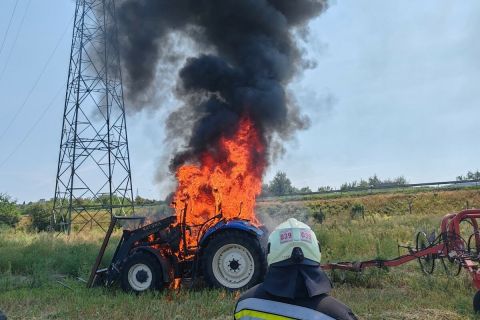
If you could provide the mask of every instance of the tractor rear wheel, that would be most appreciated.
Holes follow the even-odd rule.
[[[210,286],[222,288],[229,290],[240,290],[249,288],[261,281],[265,271],[265,261],[263,251],[258,240],[252,236],[244,232],[238,231],[228,231],[216,235],[208,244],[203,255],[202,263],[203,269],[203,274],[206,281]]]
[[[122,268],[121,277],[121,286],[124,291],[138,293],[150,290],[160,289],[162,281],[161,268],[158,262],[150,255],[140,252],[138,252],[128,257]]]

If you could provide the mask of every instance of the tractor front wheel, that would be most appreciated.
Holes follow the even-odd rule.
[[[252,236],[244,232],[238,231],[228,231],[215,236],[208,244],[203,255],[202,265],[204,278],[210,286],[224,288],[228,290],[239,290],[246,289],[256,284],[261,281],[264,274],[265,267],[265,263],[262,250],[259,241]]]
[[[123,266],[121,274],[121,286],[124,291],[139,293],[149,290],[154,290],[159,289],[162,282],[162,278],[160,265],[155,259],[155,258],[147,254],[141,252],[137,252],[127,258],[127,259]]]
[[[473,308],[475,313],[479,313],[480,311],[480,291],[477,291],[474,296],[473,301]]]

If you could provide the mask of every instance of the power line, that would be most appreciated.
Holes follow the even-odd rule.
[[[19,149],[25,142],[30,136],[34,130],[54,104],[54,103],[58,98],[63,90],[63,86],[64,85],[60,86],[52,100],[49,103],[43,111],[39,116],[35,122],[26,133],[20,142],[15,147],[12,151],[0,164],[0,170],[10,159]]]
[[[28,0],[27,4],[24,11],[19,27],[17,30],[14,40],[9,52],[5,63],[1,73],[0,74],[0,81],[1,81],[9,63],[11,57],[20,33],[22,29],[29,7],[31,3],[31,0]]]
[[[11,127],[17,118],[20,113],[21,113],[28,101],[34,91],[39,83],[41,78],[45,72],[53,57],[57,50],[65,35],[69,29],[70,23],[69,23],[65,29],[63,33],[57,42],[54,49],[48,58],[40,74],[37,78],[33,86],[28,93],[26,97],[21,105],[17,110],[13,117],[9,123],[5,128],[0,136],[0,141],[2,140],[6,133]]]
[[[10,29],[13,19],[15,13],[19,0],[16,0],[14,7],[12,11],[10,19],[6,30],[3,38],[2,43],[0,47],[0,54],[1,54]]]

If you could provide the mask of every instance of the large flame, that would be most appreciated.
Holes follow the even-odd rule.
[[[179,167],[176,173],[178,185],[174,198],[178,216],[186,208],[186,225],[197,228],[216,215],[221,213],[224,218],[229,219],[237,218],[251,220],[255,225],[257,221],[254,210],[256,197],[261,193],[262,177],[265,167],[265,148],[256,129],[248,118],[244,117],[239,123],[236,133],[231,137],[223,137],[219,140],[219,144],[215,154],[207,152],[201,155],[199,164],[187,164]],[[193,234],[189,233],[188,246],[195,246],[199,230],[192,230]]]

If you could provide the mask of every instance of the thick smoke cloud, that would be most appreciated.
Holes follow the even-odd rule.
[[[126,72],[126,83],[127,97],[133,105],[141,106],[142,98],[155,88],[157,78],[163,75],[155,73],[160,64],[173,64],[182,54],[181,49],[172,42],[175,37],[188,37],[195,43],[198,55],[188,58],[179,72],[176,87],[176,96],[183,102],[182,106],[173,112],[167,120],[168,137],[183,139],[184,148],[176,153],[171,164],[172,169],[188,161],[195,161],[200,154],[207,150],[214,152],[219,138],[233,134],[241,118],[246,115],[254,122],[270,152],[284,140],[290,138],[295,131],[308,126],[308,118],[301,115],[298,108],[286,94],[286,85],[301,71],[309,66],[295,40],[295,33],[305,27],[308,21],[326,9],[326,1],[312,0],[122,0],[117,9],[119,24],[122,59]]]

